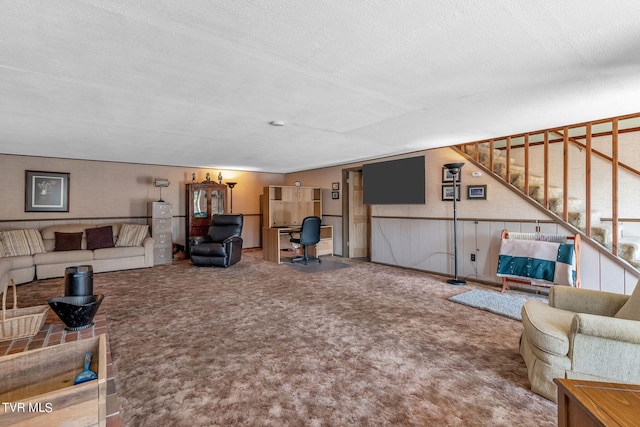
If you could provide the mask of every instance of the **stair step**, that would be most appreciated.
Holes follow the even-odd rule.
[[[637,268],[640,268],[640,237],[635,238],[620,238],[618,244],[618,256]],[[585,217],[584,200],[576,198],[568,198],[568,223],[580,230],[585,231]],[[549,210],[562,218],[563,212],[563,188],[550,185],[548,189],[549,205]],[[515,163],[515,159],[511,158],[509,162],[510,183],[524,193],[525,179],[525,169],[523,165]],[[529,174],[529,196],[540,204],[544,204],[544,177]],[[493,172],[506,180],[507,162],[504,150],[494,149],[493,154]],[[607,235],[607,227],[600,227],[596,225],[591,228],[591,237],[605,246],[611,249],[610,235]],[[478,150],[478,158],[481,164],[489,168],[490,152],[488,145],[479,145]],[[465,152],[471,156],[475,155],[475,146]]]
[[[529,190],[529,196],[536,200],[540,202],[540,201],[544,200],[544,185],[530,185]],[[549,199],[556,198],[562,198],[563,193],[562,188],[550,186],[548,190],[548,195]]]
[[[563,198],[549,198],[549,210],[550,210],[560,216],[562,216],[563,210]],[[574,198],[568,198],[568,212],[580,212],[584,211],[583,206],[583,200]]]
[[[478,158],[479,162],[488,167],[490,162],[490,151],[488,145],[479,145],[478,150]],[[494,163],[498,159],[502,158],[502,150],[494,149],[493,151]],[[475,156],[475,146],[467,147],[466,151],[471,157]]]
[[[511,184],[513,185],[522,191],[524,191],[525,180],[524,173],[511,173]],[[544,184],[544,178],[537,176],[529,176],[529,186],[543,186]]]
[[[584,212],[574,211],[570,211],[568,214],[568,222],[575,227],[584,232],[586,228],[585,216]]]
[[[635,267],[640,267],[640,261],[637,256],[640,255],[640,238],[622,238],[618,245],[618,255],[625,260]]]

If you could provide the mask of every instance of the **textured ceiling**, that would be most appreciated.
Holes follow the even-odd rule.
[[[640,111],[640,4],[637,0],[479,1],[469,0],[336,0],[332,1],[124,0],[3,1],[0,16],[0,153],[275,172],[296,171],[557,126]],[[269,126],[271,120],[284,120],[284,127]]]

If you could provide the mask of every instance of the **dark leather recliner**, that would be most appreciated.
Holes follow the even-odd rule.
[[[241,237],[243,225],[243,214],[222,214],[213,216],[208,232],[207,236],[193,237],[190,239],[191,245],[190,251],[192,264],[198,266],[211,266],[228,267],[240,261],[243,241]]]

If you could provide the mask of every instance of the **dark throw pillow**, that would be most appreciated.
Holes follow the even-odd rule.
[[[82,243],[82,232],[74,233],[67,233],[55,232],[55,251],[61,251],[80,250]]]
[[[87,240],[87,249],[91,250],[103,248],[107,248],[114,247],[113,232],[112,226],[103,226],[105,227],[100,227],[86,230]]]

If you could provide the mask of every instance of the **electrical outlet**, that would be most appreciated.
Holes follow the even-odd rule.
[[[472,252],[471,257],[471,261],[474,262],[476,261],[476,254],[473,254]]]

